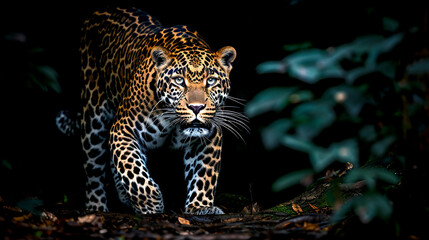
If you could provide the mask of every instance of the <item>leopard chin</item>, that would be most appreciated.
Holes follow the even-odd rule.
[[[183,130],[183,134],[190,137],[201,137],[209,135],[210,131],[206,128],[200,127],[188,127],[190,128],[186,128]]]
[[[206,136],[210,134],[210,131],[207,125],[200,122],[201,121],[195,120],[189,124],[185,125],[182,132],[183,134],[189,137],[202,137]]]

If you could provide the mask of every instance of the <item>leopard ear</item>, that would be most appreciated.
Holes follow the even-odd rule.
[[[154,61],[155,65],[155,66],[158,70],[158,71],[162,70],[166,67],[168,66],[171,61],[170,52],[164,48],[159,46],[157,46],[152,49],[151,54],[152,60]]]
[[[236,56],[236,51],[233,47],[229,46],[226,46],[217,51],[216,55],[217,53],[218,60],[221,65],[226,71],[227,71],[228,75],[232,68],[232,62],[235,60]]]

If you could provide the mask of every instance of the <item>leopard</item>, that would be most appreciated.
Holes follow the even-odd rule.
[[[165,27],[155,18],[140,9],[115,7],[110,9],[97,11],[84,21],[80,46],[81,76],[83,83],[81,94],[82,112],[76,115],[77,121],[71,121],[70,113],[64,111],[59,113],[56,120],[58,128],[64,133],[73,134],[78,127],[83,151],[85,156],[84,167],[86,178],[86,210],[109,212],[106,191],[106,173],[110,169],[120,201],[132,209],[138,214],[158,214],[164,212],[164,200],[159,186],[149,173],[147,154],[152,150],[161,147],[168,141],[173,148],[181,151],[183,155],[186,195],[184,213],[197,215],[216,214],[225,214],[222,209],[214,205],[214,199],[221,166],[221,156],[224,129],[241,138],[240,129],[248,129],[247,118],[244,114],[226,105],[227,100],[237,100],[229,95],[231,84],[229,76],[236,56],[236,50],[230,46],[225,46],[214,52],[197,32],[184,25]]]

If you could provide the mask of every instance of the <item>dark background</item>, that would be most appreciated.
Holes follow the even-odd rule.
[[[94,11],[110,5],[134,6],[148,12],[166,26],[183,24],[197,30],[215,51],[226,45],[232,45],[238,53],[231,76],[232,84],[232,96],[250,100],[258,92],[268,87],[284,85],[284,79],[277,75],[258,75],[255,70],[257,64],[270,60],[279,60],[287,55],[282,45],[309,41],[316,47],[323,49],[354,40],[357,36],[381,32],[381,17],[389,17],[399,20],[401,30],[415,26],[424,28],[427,4],[408,1],[356,1],[322,0],[263,1],[239,3],[212,1],[169,3],[162,1],[98,1],[70,1],[42,2],[14,1],[0,6],[0,37],[12,32],[23,33],[26,37],[25,46],[29,48],[41,48],[45,50],[41,61],[54,68],[58,73],[62,92],[58,94],[52,91],[44,92],[39,89],[26,87],[13,77],[1,83],[0,114],[1,122],[0,129],[2,142],[0,146],[0,196],[11,201],[17,201],[26,197],[38,197],[49,203],[61,202],[67,196],[68,202],[78,207],[83,206],[85,177],[79,139],[62,135],[55,127],[55,114],[62,109],[79,109],[80,81],[79,72],[80,66],[78,52],[81,22]],[[251,119],[251,134],[242,133],[246,143],[229,134],[225,137],[221,174],[218,187],[218,194],[231,193],[242,195],[259,203],[265,208],[288,200],[304,189],[298,187],[279,193],[272,193],[271,183],[284,174],[310,164],[306,157],[286,150],[266,151],[261,143],[259,130],[270,121],[266,117]],[[166,148],[153,152],[150,164],[152,174],[161,187],[168,208],[177,210],[183,206],[184,196],[183,171],[181,155]],[[12,57],[21,55],[8,52],[9,45],[2,39],[0,58],[3,66]]]

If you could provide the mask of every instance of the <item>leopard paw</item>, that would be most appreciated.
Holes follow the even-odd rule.
[[[222,211],[219,207],[213,206],[203,206],[197,207],[193,206],[189,206],[185,208],[185,214],[202,215],[220,215],[224,214],[223,209]]]
[[[99,205],[87,204],[86,206],[86,210],[96,212],[96,211],[105,212],[109,212],[109,211],[106,205]]]

